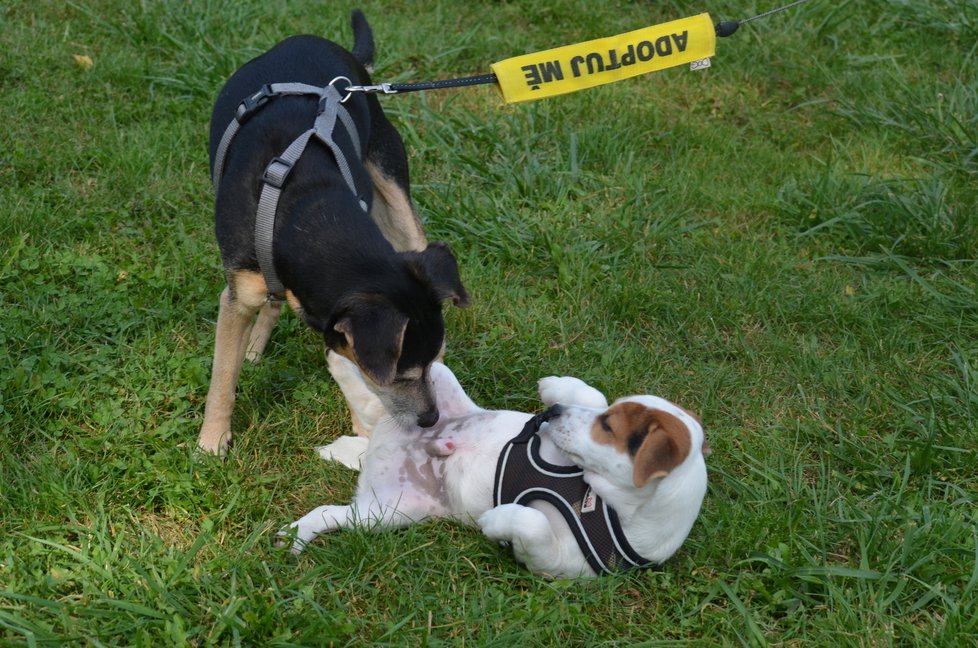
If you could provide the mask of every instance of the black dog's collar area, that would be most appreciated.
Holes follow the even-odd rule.
[[[583,470],[577,466],[558,466],[545,461],[540,454],[541,439],[538,434],[543,424],[558,415],[562,409],[560,405],[556,405],[534,416],[526,422],[521,432],[506,444],[497,463],[493,495],[495,507],[507,503],[526,504],[538,500],[547,501],[556,507],[564,517],[588,563],[596,573],[610,573],[619,569],[646,568],[653,566],[652,562],[639,555],[631,546],[626,539],[616,512],[594,493],[583,478]]]

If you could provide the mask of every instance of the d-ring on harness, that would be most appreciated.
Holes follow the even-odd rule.
[[[352,141],[358,160],[361,156],[360,143],[354,122],[343,104],[351,96],[344,86],[345,97],[335,85],[344,81],[347,87],[352,83],[349,78],[341,76],[333,79],[325,88],[301,83],[279,83],[263,85],[259,91],[247,97],[239,104],[234,117],[222,136],[215,157],[212,181],[217,192],[222,177],[227,152],[234,137],[242,125],[259,109],[274,97],[289,95],[313,95],[321,98],[314,126],[300,135],[280,155],[272,159],[265,168],[255,222],[255,243],[257,259],[271,299],[282,300],[285,289],[275,273],[272,252],[274,225],[278,202],[283,187],[291,170],[304,151],[313,135],[329,148],[347,185],[358,198],[361,209],[368,212],[368,205],[359,196],[349,163],[342,149],[336,144],[333,134],[339,119]]]

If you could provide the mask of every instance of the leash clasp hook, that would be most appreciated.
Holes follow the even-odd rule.
[[[392,83],[380,83],[382,84],[368,86],[352,85],[348,86],[346,89],[348,93],[359,92],[368,93],[396,94],[400,91],[392,88]]]

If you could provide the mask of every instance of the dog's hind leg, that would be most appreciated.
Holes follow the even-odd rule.
[[[446,365],[436,362],[431,365],[430,374],[437,405],[442,417],[447,419],[461,417],[481,410],[467,395],[452,371]]]
[[[326,505],[317,507],[278,533],[279,537],[295,537],[291,549],[292,553],[298,554],[318,535],[356,526],[367,527],[373,530],[388,528],[401,528],[421,520],[426,516],[409,497],[394,500],[390,503],[386,504],[371,496],[368,500],[355,500],[352,505]]]
[[[276,534],[281,538],[295,535],[291,549],[292,554],[300,554],[309,542],[319,535],[352,526],[355,518],[352,506],[330,505],[324,505],[314,509],[301,518],[290,525],[291,531],[284,529]],[[281,540],[277,542],[280,546],[285,543]]]
[[[248,343],[246,354],[246,360],[255,363],[259,361],[270,338],[272,332],[282,310],[282,301],[276,300],[269,300],[262,307],[252,329]]]
[[[493,540],[511,543],[516,559],[535,573],[552,577],[573,577],[595,574],[575,543],[560,543],[546,515],[539,510],[513,503],[491,508],[479,517],[477,523],[485,535]]]
[[[205,405],[204,421],[198,439],[198,446],[205,451],[221,456],[225,454],[231,439],[231,420],[235,399],[235,391],[253,320],[261,304],[249,290],[233,299],[230,285],[221,293],[216,332],[214,358],[210,385]]]

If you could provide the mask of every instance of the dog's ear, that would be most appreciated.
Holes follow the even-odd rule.
[[[635,486],[641,488],[653,479],[666,476],[686,459],[691,449],[691,440],[690,433],[686,426],[679,418],[665,411],[652,409],[648,426],[648,432],[634,459],[633,481]]]
[[[377,296],[357,296],[344,303],[344,312],[334,325],[334,329],[344,335],[358,365],[370,380],[380,386],[390,385],[396,375],[396,367],[401,354],[408,318],[396,309],[384,298]]]
[[[428,287],[436,298],[440,301],[450,298],[456,306],[465,307],[470,303],[468,294],[461,282],[457,261],[447,243],[437,241],[429,244],[423,252],[407,252],[403,253],[409,269],[420,282]]]
[[[712,453],[712,449],[704,433],[703,442],[701,448],[701,453],[705,459],[707,457]],[[702,426],[702,419],[695,413],[685,408],[681,407],[680,408]]]

